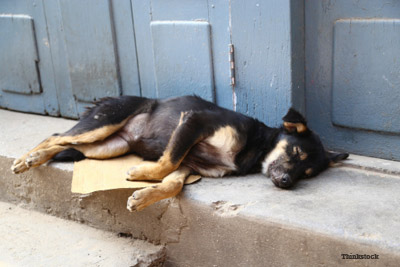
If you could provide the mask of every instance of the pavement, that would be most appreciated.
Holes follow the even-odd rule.
[[[260,175],[253,175],[217,179],[205,178],[194,184],[185,186],[183,192],[176,198],[165,200],[136,213],[129,213],[125,208],[127,198],[132,194],[132,190],[125,189],[100,192],[84,195],[72,194],[70,190],[72,175],[72,164],[58,163],[40,167],[20,175],[11,174],[10,167],[13,159],[21,155],[51,134],[69,129],[77,121],[0,110],[0,125],[7,125],[0,133],[0,201],[14,203],[24,208],[75,221],[106,231],[126,234],[164,246],[166,250],[165,266],[338,266],[397,266],[400,261],[400,176],[400,163],[396,162],[353,155],[343,164],[325,171],[318,177],[301,181],[291,190],[283,190],[275,187],[270,180]],[[379,259],[370,259],[375,253]]]
[[[88,266],[162,266],[165,256],[165,252],[163,246],[156,246],[147,242],[126,237],[120,237],[115,233],[107,232],[95,229],[86,225],[49,216],[38,212],[27,210],[9,203],[0,202],[0,266],[69,266],[73,267]]]

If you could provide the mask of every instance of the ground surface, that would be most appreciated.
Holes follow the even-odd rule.
[[[162,248],[143,241],[120,237],[116,234],[95,229],[85,225],[42,214],[37,212],[25,210],[17,206],[8,203],[0,202],[0,266],[112,266],[146,266],[150,265],[158,260],[162,260],[163,254]]]

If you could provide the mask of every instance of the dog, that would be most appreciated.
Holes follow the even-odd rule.
[[[59,160],[79,160],[84,158],[99,159],[109,159],[130,153],[134,153],[144,158],[143,163],[128,170],[127,180],[157,180],[162,182],[150,187],[135,191],[128,200],[127,207],[130,211],[138,211],[162,199],[175,196],[181,191],[185,178],[191,173],[196,173],[206,177],[220,177],[228,175],[243,175],[260,171],[271,179],[278,188],[289,188],[302,178],[315,176],[333,164],[347,158],[348,153],[334,153],[326,151],[318,136],[308,128],[305,118],[294,109],[290,109],[283,119],[281,128],[272,128],[255,119],[227,109],[222,108],[197,96],[186,96],[161,100],[132,96],[123,96],[113,98],[104,98],[86,111],[82,118],[73,128],[62,134],[56,134],[46,139],[32,150],[13,162],[11,169],[16,174],[38,166],[52,159]]]

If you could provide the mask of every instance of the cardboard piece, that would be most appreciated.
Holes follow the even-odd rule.
[[[85,194],[97,191],[101,191],[126,188],[138,189],[153,185],[156,183],[160,183],[160,181],[127,181],[127,171],[134,166],[141,163],[143,159],[135,155],[128,155],[126,156],[112,159],[102,160],[87,159],[77,162],[75,162],[74,167],[71,189],[72,193],[78,193]],[[202,177],[198,175],[191,175],[185,180],[185,184],[194,183]]]

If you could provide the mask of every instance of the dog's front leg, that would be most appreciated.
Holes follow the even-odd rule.
[[[190,169],[186,167],[181,167],[164,178],[162,182],[146,188],[139,190],[135,191],[132,196],[128,198],[127,209],[131,211],[139,211],[152,204],[163,199],[175,196],[182,190],[183,185],[186,178],[190,173]]]
[[[198,118],[201,118],[201,114],[192,112],[182,112],[179,123],[171,136],[167,146],[163,154],[157,162],[152,162],[146,161],[128,170],[128,176],[127,180],[133,181],[134,180],[160,180],[178,168],[184,158],[192,147],[194,145],[200,141],[207,133],[201,122]]]

